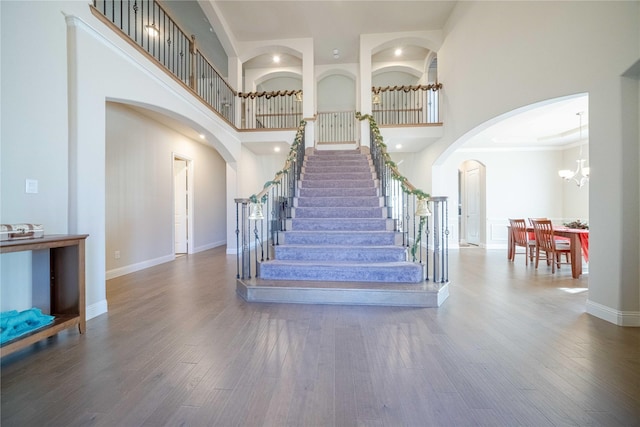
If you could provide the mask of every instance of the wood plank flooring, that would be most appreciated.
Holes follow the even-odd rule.
[[[235,257],[218,248],[108,281],[107,290],[109,313],[88,321],[86,336],[71,330],[1,359],[1,426],[399,426],[640,426],[640,328],[621,328],[585,314],[588,275],[574,281],[568,267],[553,275],[546,266],[526,268],[522,257],[509,264],[504,252],[470,248],[450,252],[451,295],[441,308],[418,308],[247,303],[235,294]]]

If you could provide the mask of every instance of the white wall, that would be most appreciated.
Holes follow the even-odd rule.
[[[108,100],[119,100],[165,113],[204,134],[207,142],[228,162],[235,162],[240,156],[240,142],[234,131],[180,85],[95,18],[85,2],[63,1],[59,2],[0,2],[3,58],[11,56],[12,61],[2,61],[2,206],[0,210],[3,222],[36,222],[44,224],[46,233],[76,233],[89,234],[86,246],[86,287],[87,317],[91,318],[107,310],[105,286],[106,270],[106,213],[105,176],[106,104]],[[40,194],[30,197],[11,185],[17,178],[24,183],[24,178],[34,178],[40,181]],[[27,282],[16,271],[15,275],[2,273],[3,286],[8,281],[14,286],[27,286]],[[23,261],[26,270],[29,262],[25,257]]]
[[[484,165],[486,169],[486,221],[481,232],[481,244],[489,248],[507,248],[506,226],[509,218],[550,217],[557,225],[570,220],[580,219],[585,222],[589,220],[588,182],[583,188],[579,188],[574,184],[563,181],[557,174],[557,170],[574,162],[578,153],[576,147],[565,151],[555,150],[476,150],[462,148],[449,155],[440,167],[441,186],[439,192],[433,196],[445,194],[449,197],[449,216],[450,246],[455,247],[460,239],[457,210],[458,202],[458,171],[465,161],[474,160]],[[391,153],[392,161],[399,163],[398,170],[412,182],[416,182],[426,169],[414,153],[397,153]]]
[[[419,155],[421,163],[435,166],[433,173],[426,171],[417,184],[440,194],[447,180],[440,175],[441,164],[456,144],[464,142],[465,134],[479,125],[508,111],[543,100],[580,93],[589,93],[589,123],[591,180],[589,184],[590,221],[589,312],[618,324],[640,324],[640,280],[637,267],[638,253],[637,238],[628,238],[628,231],[637,236],[639,200],[637,162],[639,141],[624,135],[637,135],[637,122],[623,119],[626,111],[638,111],[638,97],[623,97],[628,91],[623,86],[620,76],[640,58],[640,46],[638,38],[639,2],[462,2],[457,5],[448,22],[442,47],[438,52],[439,79],[445,85],[441,108],[445,131],[443,139]],[[597,61],[593,60],[593,51],[599,52]]]
[[[380,87],[410,85],[414,85],[418,84],[419,78],[415,76],[408,73],[396,71],[389,71],[376,74],[372,77],[372,87]]]
[[[1,25],[1,74],[0,179],[0,223],[32,223],[43,224],[46,234],[59,234],[68,232],[68,188],[67,184],[68,156],[67,143],[68,139],[66,43],[66,27],[60,11],[60,3],[48,2],[36,8],[32,2],[4,2],[0,3]],[[3,311],[11,309],[25,309],[31,307],[31,253],[22,253],[0,255],[0,306]],[[39,188],[37,194],[25,194],[25,179],[37,179]],[[24,22],[39,23],[34,29],[28,29]],[[47,64],[46,72],[42,72],[42,64]]]
[[[190,159],[194,180],[190,185],[190,195],[193,201],[193,234],[190,238],[190,253],[226,244],[226,214],[225,207],[226,193],[225,162],[214,149],[184,136],[156,121],[122,104],[108,103],[106,111],[106,262],[107,277],[114,277],[174,259],[174,218],[172,161],[174,154]],[[119,251],[121,257],[115,260],[114,251]]]
[[[284,77],[278,77],[276,78],[269,79],[257,85],[257,92],[262,92],[283,91],[300,90],[302,87],[302,78]]]
[[[321,79],[317,84],[317,112],[354,111],[356,104],[356,82],[352,79],[344,75],[334,74]]]
[[[559,220],[564,217],[562,198],[564,184],[556,174],[561,157],[561,151],[482,151],[460,150],[449,156],[442,166],[441,174],[444,178],[441,188],[450,196],[451,238],[454,242],[458,242],[457,221],[455,209],[458,204],[458,171],[466,160],[474,160],[484,165],[486,174],[486,221],[481,230],[481,243],[489,247],[507,247],[506,228],[509,218],[547,217]]]
[[[589,182],[586,182],[582,187],[578,187],[574,181],[567,182],[563,180],[559,179],[559,185],[562,191],[562,217],[568,221],[573,221],[579,219],[583,222],[589,222]],[[568,169],[575,171],[577,165],[576,161],[579,157],[580,153],[579,147],[573,147],[562,151],[562,169]],[[589,147],[587,143],[583,148],[582,158],[586,158],[585,166],[589,165],[587,152]]]

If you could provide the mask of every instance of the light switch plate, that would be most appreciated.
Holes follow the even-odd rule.
[[[32,179],[26,179],[25,184],[25,192],[31,194],[37,194],[38,192],[38,180]]]

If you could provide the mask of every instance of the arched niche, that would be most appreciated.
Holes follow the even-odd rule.
[[[378,68],[372,71],[372,86],[375,87],[397,86],[408,85],[414,85],[419,84],[422,77],[422,71],[411,66],[397,65],[391,65]]]
[[[352,74],[345,72],[326,74],[320,79],[318,79],[316,86],[317,112],[342,111],[354,111],[356,108],[356,97],[357,85],[355,77]]]

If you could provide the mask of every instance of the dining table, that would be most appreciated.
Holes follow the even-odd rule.
[[[582,259],[588,262],[589,252],[589,229],[580,229],[570,228],[563,226],[553,226],[554,234],[559,237],[567,239],[570,243],[570,258],[573,278],[579,278],[582,274]],[[510,226],[508,226],[508,259],[512,259],[512,255],[516,249],[512,231]],[[527,227],[527,232],[530,233],[531,239],[535,239],[533,227]]]

